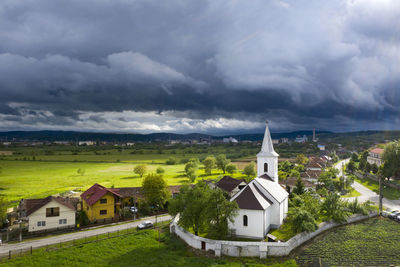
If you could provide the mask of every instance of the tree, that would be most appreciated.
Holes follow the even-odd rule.
[[[196,235],[205,228],[208,216],[207,211],[207,206],[211,190],[208,185],[203,182],[199,182],[192,189],[187,185],[182,186],[178,195],[178,196],[171,200],[168,207],[169,213],[173,216],[180,214],[178,224],[186,229],[191,228],[193,229]]]
[[[347,165],[346,171],[350,173],[353,173],[355,170],[355,164],[353,160],[350,160],[348,164]]]
[[[150,174],[145,177],[145,178],[142,183],[142,190],[146,200],[152,208],[164,208],[164,206],[166,202],[170,196],[170,192],[168,189],[167,184],[161,175],[154,174]]]
[[[312,232],[319,228],[318,227],[318,226],[315,219],[314,218],[309,212],[303,209],[299,208],[295,208],[291,214],[290,219],[291,219],[292,227],[295,233],[298,233],[306,231],[307,232]]]
[[[375,163],[371,165],[371,169],[372,173],[377,174],[379,169],[376,163]]]
[[[186,163],[185,168],[185,172],[187,176],[191,182],[194,182],[197,177],[197,174],[199,162],[198,158],[192,158]]]
[[[294,167],[294,171],[295,170],[299,172],[303,172],[305,169],[304,165],[298,164],[300,165],[297,165]]]
[[[209,198],[207,204],[208,232],[210,237],[217,239],[222,239],[226,237],[228,233],[228,221],[233,223],[238,211],[238,204],[234,201],[229,201],[221,190],[212,190]]]
[[[396,177],[400,177],[400,139],[399,141],[393,142],[388,143],[385,148],[383,156],[384,162],[384,164],[382,170],[382,175],[386,178]]]
[[[354,152],[354,153],[351,154],[351,161],[356,162],[360,161],[359,160],[358,154]]]
[[[172,157],[171,157],[167,159],[166,162],[167,165],[175,165],[177,162],[176,158]]]
[[[364,151],[360,156],[359,168],[362,172],[365,168],[365,166],[367,162],[367,158],[369,153],[368,151]]]
[[[349,214],[350,213],[346,211],[346,207],[345,203],[341,200],[339,195],[335,193],[329,193],[323,202],[321,207],[321,211],[324,216],[328,219],[331,219],[335,221],[340,223],[344,222],[347,218]]]
[[[156,169],[156,173],[162,175],[165,173],[165,169],[161,167],[159,167]]]
[[[300,174],[299,171],[298,171],[294,169],[293,168],[290,172],[289,176],[292,177],[296,178],[300,178]]]
[[[256,174],[255,167],[255,163],[253,162],[251,162],[247,165],[246,165],[243,171],[246,176],[251,180],[250,177],[254,177]]]
[[[296,181],[295,188],[293,189],[293,193],[300,195],[303,195],[301,194],[305,193],[305,187],[303,182],[301,178],[299,176]]]
[[[230,174],[231,174],[231,175],[237,171],[237,168],[235,164],[230,163],[230,165],[229,163],[226,167],[226,171]]]
[[[85,169],[83,168],[79,168],[77,171],[77,173],[81,175],[82,177],[85,173]]]
[[[218,168],[222,170],[225,175],[226,170],[226,166],[230,163],[230,160],[227,159],[225,154],[219,154],[216,158],[216,164]]]
[[[136,165],[134,168],[134,173],[138,174],[140,177],[144,177],[143,176],[147,171],[147,165],[141,164],[140,165]]]
[[[296,163],[300,165],[306,165],[308,163],[309,159],[303,154],[298,154],[296,157]]]
[[[370,173],[371,169],[371,165],[368,161],[365,165],[364,171],[367,173]]]
[[[205,172],[207,175],[211,175],[213,167],[214,169],[216,165],[216,161],[215,157],[211,156],[209,156],[207,157],[203,160],[203,164],[204,166]]]
[[[286,160],[278,164],[278,170],[280,170],[289,173],[292,168],[292,164],[288,161]]]
[[[7,218],[7,212],[8,204],[9,204],[6,198],[1,196],[0,199],[0,228],[1,226],[2,228],[5,223]]]

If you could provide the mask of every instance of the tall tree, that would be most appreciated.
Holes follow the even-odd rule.
[[[293,189],[293,193],[300,195],[304,194],[305,192],[305,187],[303,182],[301,178],[299,176],[296,181],[295,188]]]
[[[230,163],[230,160],[226,158],[226,155],[224,154],[219,154],[216,158],[216,164],[218,168],[222,170],[225,175],[226,170],[226,166]]]
[[[214,169],[216,165],[216,160],[214,156],[210,156],[206,157],[203,161],[203,165],[204,165],[205,172],[207,175],[211,175],[213,167]]]
[[[255,167],[255,163],[253,162],[251,162],[247,165],[246,165],[243,171],[244,173],[247,177],[248,182],[250,181],[253,176],[253,179],[256,174]]]
[[[170,196],[170,192],[168,188],[167,184],[161,175],[154,174],[150,174],[145,177],[145,178],[142,183],[142,190],[145,197],[147,203],[155,208],[160,208],[160,209],[164,208],[166,202]]]
[[[144,177],[143,176],[147,171],[147,165],[141,164],[137,165],[134,168],[134,173],[138,174],[140,177]]]
[[[230,163],[230,165],[229,163],[226,167],[226,171],[230,174],[231,174],[231,175],[237,171],[237,168],[235,164]]]
[[[1,196],[0,197],[0,227],[3,227],[4,223],[5,224],[7,217],[7,212],[8,204],[9,204],[6,198]]]
[[[186,163],[185,168],[185,172],[191,182],[194,182],[197,177],[197,174],[199,162],[198,158],[192,158]]]
[[[345,221],[349,214],[350,213],[346,211],[346,207],[345,203],[341,200],[339,195],[335,193],[329,193],[323,202],[321,208],[322,215],[329,219],[333,219],[335,221],[340,223]]]
[[[393,142],[390,143],[386,145],[383,156],[384,162],[384,164],[382,170],[382,175],[386,178],[396,177],[400,177],[400,139],[399,141]]]
[[[296,157],[296,162],[297,164],[306,165],[308,162],[309,161],[307,157],[303,154],[298,154]]]

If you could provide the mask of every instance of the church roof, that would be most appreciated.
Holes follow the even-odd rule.
[[[246,181],[243,179],[236,179],[229,176],[224,176],[224,177],[217,182],[216,181],[216,186],[221,189],[227,192],[230,192],[240,184],[241,183]]]
[[[266,127],[263,141],[262,145],[261,150],[257,155],[258,156],[273,156],[277,157],[279,156],[274,150],[270,133],[268,125],[268,120],[266,123]]]
[[[260,191],[264,190],[270,195],[279,203],[283,202],[288,196],[288,192],[277,183],[267,179],[261,178],[257,177],[259,178],[255,178],[252,182],[259,186]]]
[[[271,206],[272,202],[272,201],[268,199],[268,197],[264,194],[252,183],[250,183],[231,199],[231,201],[236,201],[240,209],[259,210],[264,210]]]

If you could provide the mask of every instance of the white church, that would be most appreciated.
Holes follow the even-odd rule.
[[[278,184],[278,155],[274,150],[270,133],[267,123],[261,150],[257,155],[257,177],[244,187],[232,197],[230,201],[236,201],[240,209],[234,223],[229,223],[229,227],[236,236],[249,238],[262,239],[266,236],[269,230],[275,228],[279,228],[287,214],[288,210],[288,192]]]

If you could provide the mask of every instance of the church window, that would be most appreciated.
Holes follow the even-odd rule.
[[[248,226],[248,219],[247,215],[244,215],[243,218],[243,224],[244,226]]]
[[[264,163],[264,172],[268,172],[268,163]]]

